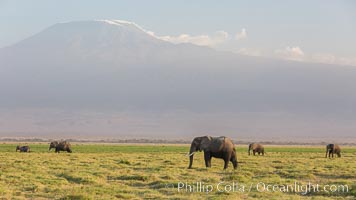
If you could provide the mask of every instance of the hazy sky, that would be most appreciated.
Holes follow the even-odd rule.
[[[273,57],[278,57],[295,60],[356,65],[356,1],[330,1],[326,0],[314,1],[305,0],[293,1],[210,1],[206,0],[194,1],[168,1],[164,0],[148,1],[137,1],[133,0],[123,1],[80,1],[62,0],[58,1],[42,0],[32,1],[0,0],[0,47],[13,44],[40,31],[49,26],[59,22],[78,20],[103,19],[118,19],[132,21],[166,40],[174,42],[190,42],[200,45],[205,45],[220,49],[251,55]]]

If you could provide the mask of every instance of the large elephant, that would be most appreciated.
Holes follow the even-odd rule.
[[[329,157],[330,159],[330,155],[331,153],[333,158],[334,157],[334,153],[337,154],[338,157],[341,157],[341,151],[340,147],[336,144],[330,144],[326,145],[326,155],[325,157],[326,159],[329,152]]]
[[[250,154],[251,149],[253,151],[253,155],[257,154],[255,153],[257,152],[259,156],[262,152],[262,156],[263,155],[265,154],[264,147],[262,144],[252,143],[250,145],[249,143],[248,154],[249,156]]]
[[[71,144],[70,143],[66,141],[62,141],[58,142],[59,141],[54,141],[50,143],[49,151],[53,148],[55,148],[55,152],[58,153],[61,151],[66,151],[70,153],[72,153],[71,146]]]
[[[237,159],[236,157],[236,153],[233,142],[228,138],[223,136],[221,137],[202,136],[202,137],[195,137],[191,144],[189,154],[188,156],[190,157],[189,170],[192,166],[193,160],[193,156],[196,151],[204,151],[204,155],[205,163],[206,167],[211,167],[211,161],[212,157],[219,158],[223,159],[225,163],[224,167],[225,170],[228,166],[228,162],[231,161],[233,165],[234,169],[236,169],[238,165]]]

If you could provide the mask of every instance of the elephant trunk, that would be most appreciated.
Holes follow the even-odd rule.
[[[248,155],[250,155],[251,145],[249,145],[248,151]]]
[[[193,155],[191,155],[190,158],[189,167],[187,168],[191,169],[192,167],[193,159]]]
[[[187,168],[191,169],[193,162],[193,157],[196,149],[194,145],[192,144],[189,152],[189,156],[188,154],[190,160],[189,163],[189,167]]]

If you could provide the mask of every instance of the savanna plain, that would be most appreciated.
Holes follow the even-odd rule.
[[[193,169],[187,169],[189,160],[186,155],[189,150],[189,145],[154,144],[72,144],[73,153],[62,152],[58,154],[48,151],[49,144],[28,144],[31,148],[31,153],[24,153],[14,152],[17,144],[3,143],[0,147],[0,199],[164,199],[356,199],[356,147],[342,146],[342,158],[325,158],[325,146],[264,146],[267,154],[263,156],[247,156],[247,145],[237,145],[238,170],[234,170],[230,162],[228,170],[223,170],[223,160],[212,158],[212,168],[205,168],[203,153],[198,151],[194,156]],[[319,191],[306,190],[307,184],[320,185]],[[283,186],[289,187],[287,191],[283,190]],[[299,190],[291,191],[298,186]]]

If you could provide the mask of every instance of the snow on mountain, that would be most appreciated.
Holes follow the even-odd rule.
[[[40,58],[48,60],[45,62],[63,62],[63,66],[67,60],[69,63],[78,62],[108,62],[112,64],[124,63],[125,64],[144,63],[150,60],[165,61],[170,61],[175,58],[178,53],[186,56],[202,54],[212,50],[188,44],[175,45],[159,39],[153,36],[135,23],[118,20],[93,20],[91,21],[78,21],[56,24],[31,37],[24,40],[10,47],[0,50],[0,52],[4,52],[8,56],[2,59],[19,60],[28,63],[39,61],[34,59]],[[21,60],[14,58],[21,55]]]

